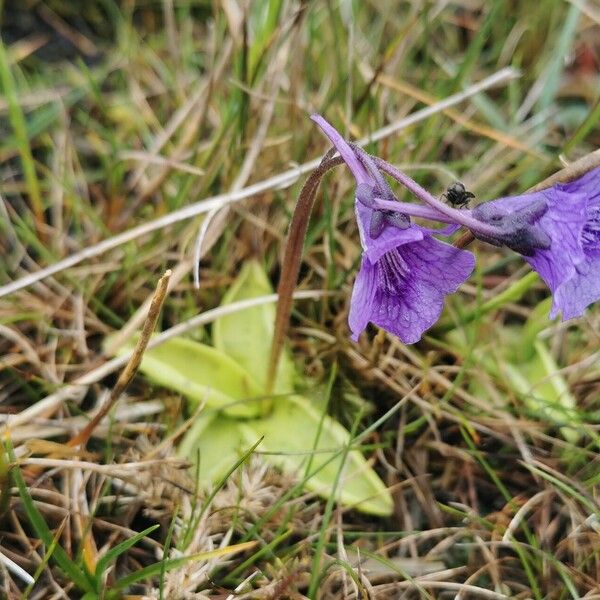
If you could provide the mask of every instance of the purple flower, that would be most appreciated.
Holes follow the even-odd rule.
[[[329,138],[355,177],[357,184],[355,209],[363,252],[361,267],[356,279],[351,300],[349,323],[353,339],[357,340],[369,321],[398,336],[403,342],[408,344],[417,342],[425,331],[437,321],[442,311],[445,295],[456,291],[472,272],[475,262],[473,254],[435,239],[431,233],[439,233],[411,223],[407,216],[393,210],[395,198],[384,177],[370,157],[363,151],[347,143],[337,131],[318,114],[311,117]],[[377,207],[386,205],[393,208],[388,210]],[[418,206],[409,214],[418,214]]]
[[[485,223],[512,228],[512,232],[504,239],[488,239],[484,236],[477,236],[487,241],[506,245],[523,254],[525,259],[539,274],[553,292],[552,318],[561,312],[564,320],[581,316],[586,307],[600,298],[600,168],[595,168],[576,180],[566,183],[561,183],[537,192],[498,199],[481,205],[472,211],[473,216]],[[522,225],[521,229],[513,227],[518,219]]]

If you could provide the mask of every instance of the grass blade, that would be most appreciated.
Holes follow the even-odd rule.
[[[80,590],[86,592],[93,591],[94,587],[94,579],[82,569],[73,561],[69,557],[60,545],[55,545],[54,536],[45,521],[43,517],[36,507],[24,481],[20,468],[18,466],[14,468],[13,474],[25,512],[36,534],[44,544],[48,548],[54,547],[53,557],[56,562],[63,571]],[[14,454],[9,447],[9,455],[12,461],[16,462]]]
[[[128,587],[138,582],[158,575],[162,570],[169,571],[184,565],[189,562],[196,561],[208,560],[247,550],[255,546],[257,542],[251,541],[221,548],[211,551],[197,553],[189,556],[161,561],[150,565],[118,580],[111,591],[117,591],[124,590]]]
[[[117,559],[122,554],[149,534],[161,526],[156,524],[138,533],[132,537],[123,541],[112,548],[98,561],[96,569],[96,577],[99,584],[102,580],[102,576],[109,565]]]
[[[14,132],[22,164],[23,172],[32,208],[39,232],[44,221],[44,211],[39,183],[35,168],[35,165],[29,142],[26,123],[16,89],[16,83],[11,72],[9,61],[3,41],[0,38],[0,81],[8,106],[10,122]]]

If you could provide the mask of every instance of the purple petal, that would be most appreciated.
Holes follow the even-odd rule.
[[[330,124],[321,116],[317,114],[312,114],[311,118],[321,129],[330,140],[353,174],[356,180],[357,184],[367,183],[373,185],[373,179],[361,162],[356,156],[354,151],[334,127]]]
[[[579,241],[586,258],[575,266],[575,272],[569,279],[564,281],[555,291],[551,317],[556,316],[557,312],[561,310],[563,320],[580,317],[588,305],[600,300],[600,167],[587,173],[581,178],[558,187],[562,190],[567,190],[571,198],[585,198],[586,212],[586,221],[579,237]]]
[[[600,252],[593,252],[588,255],[585,262],[577,267],[577,273],[558,288],[554,294],[553,305],[550,315],[552,319],[561,310],[563,320],[580,317],[588,306],[600,299]]]
[[[586,222],[585,205],[586,196],[582,193],[565,192],[564,186],[554,186],[543,191],[495,200],[485,204],[486,210],[498,212],[497,214],[508,215],[515,211],[525,211],[530,206],[534,206],[541,200],[545,200],[549,209],[536,221],[535,226],[550,238],[550,247],[546,249],[536,249],[532,256],[523,257],[541,276],[553,293],[565,282],[575,275],[577,266],[586,259],[580,240],[580,235]],[[555,295],[552,314],[562,309]]]
[[[600,168],[596,168],[574,181],[555,185],[542,191],[497,200],[485,204],[485,211],[495,211],[499,214],[506,215],[516,211],[532,210],[541,199],[546,202],[547,210],[536,219],[533,234],[550,241],[549,248],[537,248],[533,255],[523,257],[541,276],[553,293],[553,303],[550,316],[554,317],[561,311],[564,320],[580,316],[588,305],[600,298]]]
[[[360,333],[365,329],[370,319],[372,304],[376,290],[376,269],[367,258],[363,255],[361,266],[356,278],[353,289],[348,320],[353,340],[357,341]]]
[[[425,331],[437,321],[443,308],[445,295],[455,291],[470,276],[475,264],[475,258],[471,253],[454,247],[429,236],[420,240],[398,246],[384,255],[374,263],[365,255],[357,283],[361,284],[357,292],[353,293],[350,324],[355,339],[369,321],[398,336],[406,344],[417,342]]]
[[[591,203],[600,201],[600,167],[598,167],[590,171],[589,171],[576,180],[561,184],[557,184],[550,189],[556,189],[569,194],[577,194],[585,196]]]
[[[535,251],[534,256],[524,258],[539,274],[553,292],[565,281],[572,277],[576,272],[576,267],[585,260],[580,237],[586,220],[585,197],[580,194],[573,194],[567,193],[556,187],[542,191],[550,207],[537,224],[551,239],[551,245],[549,249]],[[555,298],[554,312],[558,309]]]
[[[421,240],[424,236],[423,232],[420,227],[414,225],[407,228],[403,229],[387,224],[379,234],[373,237],[371,227],[373,210],[358,202],[355,205],[355,210],[361,242],[365,254],[373,264],[380,259],[382,255],[400,245]]]

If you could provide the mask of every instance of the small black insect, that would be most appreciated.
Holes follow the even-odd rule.
[[[441,198],[445,198],[452,206],[460,208],[468,205],[470,199],[475,197],[475,195],[469,191],[467,191],[463,183],[457,181],[448,186],[446,191]]]

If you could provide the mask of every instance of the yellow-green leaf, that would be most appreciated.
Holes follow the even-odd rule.
[[[369,465],[359,450],[352,450],[345,455],[345,462],[338,490],[333,490],[345,449],[350,442],[350,434],[343,426],[327,415],[320,414],[306,398],[294,395],[280,398],[274,403],[272,414],[259,419],[240,422],[248,443],[254,443],[260,436],[265,437],[258,451],[266,451],[265,458],[287,472],[292,473],[302,479],[310,461],[309,473],[317,472],[306,481],[306,487],[326,498],[335,493],[343,504],[371,514],[387,516],[392,513],[393,503],[390,493],[376,473]]]
[[[205,402],[209,406],[221,409],[228,415],[240,417],[251,417],[261,413],[264,401],[261,389],[246,371],[231,358],[213,348],[186,338],[174,338],[144,353],[140,369],[150,380],[165,387],[178,391],[196,403]],[[129,350],[134,346],[130,345],[119,352]]]
[[[576,428],[576,403],[557,364],[538,334],[541,328],[539,321],[543,317],[545,326],[548,303],[541,307],[535,310],[525,327],[515,328],[504,327],[500,330],[495,330],[493,341],[479,337],[477,347],[472,354],[474,366],[487,373],[494,379],[501,379],[514,393],[537,419],[553,425],[560,425],[559,430],[564,439],[574,444],[581,438]],[[479,378],[472,378],[470,392],[485,399],[489,394]],[[456,348],[466,348],[466,344],[457,331],[447,335]]]
[[[199,415],[191,427],[184,436],[178,449],[178,455],[188,459],[195,463],[199,459],[199,466],[196,471],[201,486],[206,488],[224,476],[240,457],[241,453],[246,449],[245,442],[238,420],[214,411],[207,411]]]
[[[213,325],[213,338],[214,346],[232,358],[253,376],[262,389],[265,389],[267,367],[270,354],[270,348],[274,330],[275,306],[272,302],[246,309],[218,318]],[[272,294],[273,290],[265,272],[256,260],[246,262],[237,278],[223,298],[221,305],[252,298]],[[293,391],[294,371],[293,363],[288,353],[284,351],[280,360],[274,390],[280,394]]]
[[[528,408],[542,420],[555,424],[563,424],[559,430],[566,441],[576,444],[580,437],[578,431],[573,427],[565,424],[574,418],[576,403],[560,370],[544,343],[539,339],[534,343],[535,353],[532,359],[518,366],[510,363],[504,365],[512,388],[521,394]]]

